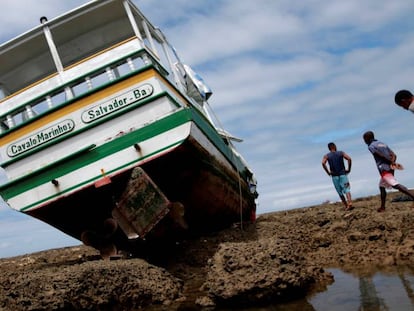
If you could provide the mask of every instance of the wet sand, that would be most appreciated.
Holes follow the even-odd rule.
[[[155,248],[143,258],[127,258],[116,260],[102,260],[95,249],[85,246],[57,249],[0,260],[1,273],[0,278],[0,310],[177,310],[196,307],[211,310],[220,307],[235,309],[249,305],[262,306],[302,298],[311,292],[323,291],[334,280],[327,268],[337,268],[347,271],[374,271],[387,267],[414,266],[414,210],[412,201],[390,202],[395,198],[401,197],[400,193],[389,193],[386,213],[378,213],[379,197],[375,196],[354,200],[355,210],[344,211],[341,203],[326,204],[286,211],[260,215],[255,224],[236,224],[231,228],[205,236]]]

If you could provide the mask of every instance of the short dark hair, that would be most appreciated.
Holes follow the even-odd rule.
[[[374,137],[374,133],[372,131],[368,131],[363,134],[363,138],[365,142],[365,143],[369,144],[370,143],[375,139]]]
[[[336,147],[335,143],[331,142],[329,143],[328,144],[328,149],[331,150],[332,148],[336,148]]]
[[[402,100],[406,99],[410,99],[414,96],[413,95],[410,91],[406,90],[400,90],[395,94],[395,98],[394,99],[396,104],[398,105],[400,104]]]

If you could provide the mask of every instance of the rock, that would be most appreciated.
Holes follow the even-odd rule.
[[[56,249],[17,257],[0,259],[0,310],[119,310],[123,309],[160,310],[197,309],[197,306],[209,311],[222,306],[233,309],[250,304],[264,305],[302,297],[315,288],[322,290],[333,281],[333,277],[325,271],[324,267],[344,269],[350,272],[362,269],[414,264],[414,214],[411,207],[412,202],[401,201],[388,204],[385,213],[377,213],[379,196],[354,200],[355,210],[345,212],[339,203],[329,204],[259,215],[254,225],[236,224],[228,229],[198,238],[183,240],[171,245],[156,245],[149,249],[144,259],[132,258],[113,261],[101,259],[99,252],[90,247],[84,246]],[[392,199],[395,193],[390,193],[388,200]]]
[[[197,305],[201,307],[215,307],[215,303],[214,302],[210,297],[204,296],[202,297],[197,298],[196,303],[195,301],[196,305]]]
[[[282,300],[288,297],[297,297],[302,295],[315,283],[320,279],[325,278],[325,271],[321,268],[314,269],[313,264],[308,262],[301,255],[300,244],[268,238],[246,243],[222,243],[214,256],[209,268],[206,281],[203,285],[212,299],[220,304],[229,305],[254,305],[266,302]]]
[[[89,261],[61,266],[51,265],[47,262],[38,266],[32,271],[27,271],[17,274],[11,270],[3,271],[2,284],[0,291],[1,299],[0,310],[62,310],[66,309],[77,310],[109,309],[113,306],[118,306],[124,309],[136,309],[156,304],[162,304],[179,298],[182,292],[182,282],[163,269],[149,264],[141,259],[132,259],[128,260],[110,261],[103,260]]]

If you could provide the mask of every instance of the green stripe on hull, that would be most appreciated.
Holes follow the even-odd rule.
[[[187,110],[183,110],[176,113],[136,131],[129,133],[114,140],[80,155],[74,159],[69,160],[68,162],[62,163],[58,160],[58,164],[53,164],[41,169],[40,173],[36,171],[28,175],[0,186],[0,193],[3,199],[7,200],[31,189],[64,175],[104,158],[112,154],[132,146],[136,143],[143,141],[183,124],[191,120],[191,116]],[[136,163],[144,158],[137,158]],[[130,162],[120,167],[131,165]],[[170,148],[172,146],[166,146],[164,149]],[[146,157],[153,156],[148,154]]]
[[[194,108],[186,108],[136,131],[127,134],[105,144],[83,153],[81,153],[76,157],[65,162],[59,161],[43,168],[28,175],[0,186],[0,194],[5,201],[27,191],[34,188],[77,170],[89,164],[93,163],[124,149],[129,148],[135,144],[160,134],[190,121],[194,121],[201,130],[239,172],[240,174],[245,175],[245,167],[242,162],[230,149],[220,136],[202,114]],[[24,211],[58,197],[68,192],[78,189],[99,179],[102,175],[97,175],[83,182],[40,201],[34,202],[20,210]],[[183,140],[167,146],[143,157],[137,157],[137,159],[129,163],[125,163],[113,170],[105,173],[109,174],[122,170],[146,158],[151,157],[165,150],[180,144],[184,141]]]
[[[223,139],[201,114],[194,109],[192,111],[192,117],[195,123],[199,126],[202,131],[227,159],[233,166],[242,176],[244,178],[246,178],[246,168],[242,161],[241,161],[240,157],[233,153],[229,146],[223,141]]]
[[[62,191],[55,195],[48,197],[47,197],[42,200],[33,203],[27,206],[26,206],[19,211],[23,212],[32,208],[33,207],[40,205],[48,201],[58,197],[72,191],[73,190],[78,189],[91,183],[96,181],[97,179],[102,178],[102,175],[97,175],[87,180],[82,183],[77,184],[72,187],[68,188],[64,191]],[[114,172],[122,170],[140,161],[153,156],[163,151],[173,147],[181,144],[184,141],[180,141],[176,143],[165,147],[156,151],[156,152],[149,154],[144,157],[137,158],[137,159],[128,163],[125,163],[121,166],[120,166],[113,170],[106,172],[106,173],[110,174]]]

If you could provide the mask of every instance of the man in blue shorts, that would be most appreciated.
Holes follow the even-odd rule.
[[[353,210],[350,188],[350,184],[347,176],[350,172],[352,163],[351,157],[342,151],[338,151],[335,143],[331,142],[327,145],[330,152],[325,155],[322,160],[322,165],[325,171],[328,175],[332,177],[332,181],[339,196],[345,207],[345,210]],[[349,167],[345,169],[344,159],[346,159]],[[327,163],[329,163],[329,168],[327,167]]]
[[[396,162],[396,155],[386,144],[375,139],[373,131],[366,131],[363,136],[364,141],[368,146],[369,151],[371,152],[375,160],[377,168],[381,176],[379,184],[380,191],[381,205],[377,210],[379,212],[385,212],[386,192],[386,188],[393,188],[405,194],[414,200],[414,196],[405,186],[400,184],[394,177],[394,169],[401,167],[401,165]]]

